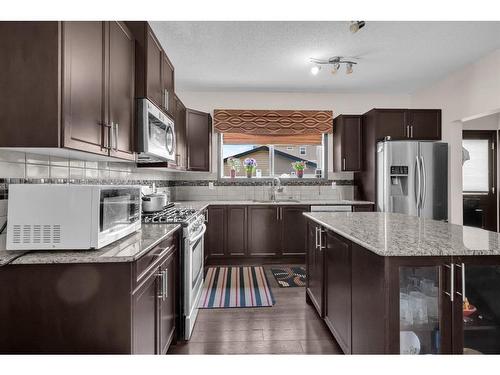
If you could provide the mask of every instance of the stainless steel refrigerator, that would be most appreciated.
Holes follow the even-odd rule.
[[[443,142],[409,141],[382,141],[377,143],[377,211],[400,213],[439,220],[448,220],[448,144]]]

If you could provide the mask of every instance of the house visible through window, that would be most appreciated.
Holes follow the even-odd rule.
[[[236,160],[236,165],[241,165],[236,170],[236,177],[246,177],[246,172],[243,166],[245,159],[254,159],[257,163],[256,170],[260,170],[261,177],[266,178],[277,176],[286,178],[289,177],[295,177],[296,173],[293,167],[293,163],[302,161],[305,165],[304,174],[304,178],[315,178],[317,169],[322,170],[321,175],[325,175],[323,170],[325,157],[324,156],[326,135],[319,135],[312,137],[291,136],[283,137],[242,135],[238,134],[225,133],[220,135],[221,145],[220,155],[221,177],[230,177],[230,171],[234,160]],[[255,170],[251,176],[256,177],[257,174]],[[311,144],[303,144],[306,139]],[[300,146],[295,144],[300,142]]]

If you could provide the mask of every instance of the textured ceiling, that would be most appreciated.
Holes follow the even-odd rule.
[[[451,72],[500,47],[500,22],[367,22],[366,26],[354,35],[348,31],[349,22],[151,22],[152,27],[175,66],[176,80],[176,89],[185,90],[285,91],[364,93],[411,93],[444,77]],[[359,58],[352,75],[346,75],[344,69],[333,75],[325,68],[316,76],[311,75],[309,58],[328,58],[336,55]]]

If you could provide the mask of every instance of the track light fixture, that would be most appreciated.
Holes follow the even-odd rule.
[[[357,64],[354,60],[353,62],[351,58],[347,58],[339,56],[335,56],[327,60],[322,60],[311,58],[310,61],[314,64],[311,68],[311,72],[313,75],[317,75],[321,69],[321,65],[331,65],[331,73],[335,75],[340,68],[343,63],[346,67],[346,74],[353,74],[353,66]]]
[[[359,30],[365,26],[365,21],[351,21],[349,28],[351,32],[351,33],[355,33],[359,31]]]

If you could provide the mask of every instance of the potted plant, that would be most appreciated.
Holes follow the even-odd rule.
[[[246,172],[247,178],[251,178],[254,170],[256,169],[257,165],[257,163],[255,159],[251,158],[246,158],[244,161],[244,168]]]
[[[297,161],[292,163],[292,166],[295,171],[298,178],[303,178],[304,170],[306,167],[306,162],[304,161]]]
[[[229,159],[228,157],[228,164],[230,167],[230,175],[231,179],[234,179],[237,171],[239,172],[241,164],[240,160],[238,158],[234,158],[230,157]]]

